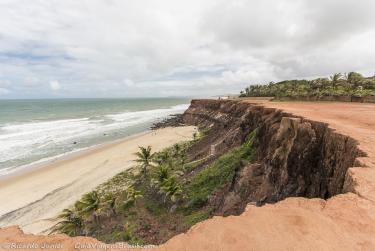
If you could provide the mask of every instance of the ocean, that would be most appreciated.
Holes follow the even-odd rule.
[[[139,98],[135,99],[71,99],[37,100],[0,100],[0,176],[31,165],[59,157],[77,151],[146,131],[155,122],[166,118],[170,115],[184,112],[189,107],[190,99],[184,98]]]

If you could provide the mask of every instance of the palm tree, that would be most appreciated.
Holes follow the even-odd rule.
[[[62,213],[57,217],[64,220],[58,222],[55,226],[54,225],[50,234],[57,232],[62,233],[64,233],[70,236],[74,236],[81,235],[83,231],[83,221],[81,217],[75,212],[72,210],[68,209],[64,209]]]
[[[152,183],[157,186],[161,186],[165,181],[165,180],[169,178],[170,174],[170,170],[169,170],[168,166],[164,165],[159,165],[154,174],[154,178],[152,179]]]
[[[153,165],[151,164],[155,155],[155,153],[150,152],[152,151],[151,146],[147,146],[147,148],[143,147],[139,147],[140,151],[134,154],[138,157],[135,161],[141,164],[143,174],[146,175],[147,173],[147,169]]]
[[[134,187],[129,187],[126,191],[126,199],[122,204],[122,209],[125,210],[126,210],[135,205],[137,200],[143,196],[140,191],[134,189]]]
[[[346,79],[348,83],[349,83],[351,87],[358,88],[358,87],[361,83],[362,79],[363,81],[363,77],[360,73],[354,72],[350,72],[346,75]]]
[[[81,213],[85,215],[92,215],[93,218],[96,223],[98,223],[99,218],[98,220],[97,210],[99,209],[100,203],[100,199],[96,191],[94,191],[84,195],[80,201],[76,202],[76,207],[79,211]]]
[[[321,85],[321,89],[319,95],[323,92],[323,96],[325,92],[323,91],[325,90],[330,86],[330,82],[328,78],[319,78],[315,80]]]
[[[251,90],[248,86],[247,88],[246,86],[245,91],[246,96],[250,96]]]
[[[169,151],[163,151],[159,153],[154,156],[154,160],[157,164],[161,165],[167,162],[171,157]]]
[[[330,80],[332,85],[332,88],[335,90],[337,88],[338,84],[340,81],[342,77],[342,74],[340,73],[335,73],[334,75],[330,76]]]
[[[116,209],[115,211],[116,206],[116,202],[117,198],[113,193],[111,193],[107,194],[104,198],[104,201],[105,205],[110,211],[113,215],[116,215]]]
[[[167,197],[169,197],[170,198],[172,202],[176,202],[178,198],[182,193],[182,189],[180,184],[179,184],[174,176],[172,176],[163,182],[163,183],[161,187],[161,193],[162,191],[165,195],[165,200],[164,200],[165,202]]]

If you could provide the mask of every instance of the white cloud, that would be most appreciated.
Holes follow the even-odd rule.
[[[124,86],[131,87],[135,86],[135,83],[130,79],[125,79],[124,78],[123,83],[126,85]]]
[[[0,88],[3,87],[7,87],[11,86],[11,82],[8,80],[4,80],[0,79]]]
[[[61,86],[59,82],[54,80],[55,81],[52,81],[48,84],[50,84],[50,88],[54,91],[60,90],[61,88]]]
[[[300,0],[296,1],[246,0],[227,1],[221,0],[190,1],[166,0],[162,1],[150,0],[127,1],[117,0],[106,1],[98,0],[83,1],[67,0],[37,0],[33,1],[17,0],[3,0],[0,4],[0,78],[11,82],[12,86],[0,87],[9,89],[15,97],[45,97],[54,96],[57,89],[62,97],[138,96],[189,95],[205,95],[237,92],[249,83],[326,74],[354,70],[366,72],[375,68],[375,16],[372,12],[375,7],[374,0],[330,0],[320,1]],[[64,82],[64,88],[50,83],[51,78]]]
[[[4,88],[0,88],[0,95],[6,95],[10,93],[10,91],[8,89]]]

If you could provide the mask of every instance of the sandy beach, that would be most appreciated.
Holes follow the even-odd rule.
[[[152,146],[153,150],[157,151],[181,141],[191,139],[193,134],[196,129],[193,127],[177,127],[173,128],[166,128],[148,132],[119,140],[115,142],[97,147],[67,156],[42,165],[31,170],[21,172],[5,179],[0,180],[0,199],[1,203],[0,212],[0,227],[15,225],[20,225],[23,230],[27,233],[45,233],[55,222],[54,217],[65,208],[71,205],[85,193],[90,191],[116,174],[134,165],[134,154],[138,149],[139,146]]]

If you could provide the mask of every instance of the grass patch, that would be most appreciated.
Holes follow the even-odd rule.
[[[208,210],[204,211],[200,211],[194,212],[192,214],[185,216],[184,221],[183,221],[185,225],[189,226],[189,227],[194,225],[199,222],[203,221],[211,217],[212,211],[213,210]]]
[[[243,166],[243,160],[250,161],[254,158],[255,152],[253,148],[253,144],[256,132],[250,134],[246,142],[241,146],[223,155],[210,166],[208,168],[204,169],[195,175],[185,189],[186,193],[187,193],[190,200],[188,206],[194,208],[199,208],[205,204],[210,194],[216,190],[221,188],[225,185],[231,182],[237,170]]]
[[[200,165],[208,158],[204,158],[202,159],[196,160],[188,163],[186,164],[185,164],[184,168],[186,172],[190,172],[197,168]]]
[[[159,216],[166,214],[168,211],[163,204],[153,202],[149,201],[146,201],[145,203],[145,207],[152,215]]]

